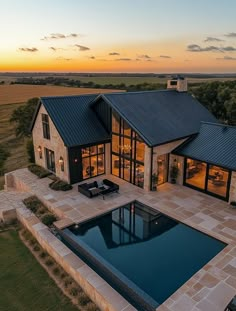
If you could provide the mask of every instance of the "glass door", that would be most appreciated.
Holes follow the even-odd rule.
[[[168,154],[164,154],[157,157],[157,171],[158,179],[157,184],[160,185],[166,182],[167,182],[168,164]]]

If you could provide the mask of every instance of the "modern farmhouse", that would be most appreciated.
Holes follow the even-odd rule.
[[[148,191],[156,190],[158,186],[173,179],[178,183],[207,193],[230,202],[236,200],[236,128],[220,124],[212,114],[187,92],[187,82],[182,77],[168,81],[167,90],[126,93],[113,93],[97,95],[87,95],[40,98],[31,127],[33,137],[36,163],[55,173],[58,177],[72,184],[103,174],[112,174]]]

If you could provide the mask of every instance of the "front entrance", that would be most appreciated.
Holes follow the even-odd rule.
[[[158,180],[157,185],[160,185],[166,182],[167,182],[168,178],[168,154],[164,154],[157,157],[157,170]]]

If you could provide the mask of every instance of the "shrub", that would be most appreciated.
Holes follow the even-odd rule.
[[[87,305],[90,301],[89,297],[83,292],[82,292],[79,294],[78,301],[81,306],[83,306]]]
[[[78,295],[79,291],[78,288],[74,287],[72,287],[69,292],[71,296],[75,296],[74,297]]]
[[[59,275],[60,273],[60,268],[56,267],[55,267],[52,272],[54,273],[52,274]]]
[[[30,245],[35,245],[37,242],[37,240],[33,237],[31,237],[29,241]]]
[[[37,252],[41,250],[40,246],[39,245],[35,245],[33,248],[33,250]]]
[[[30,164],[28,167],[29,171],[31,172],[40,178],[43,178],[49,176],[51,173],[47,170],[42,167],[35,164]]]
[[[72,186],[66,182],[58,179],[59,180],[56,180],[49,184],[49,187],[53,190],[59,191],[59,190],[63,191],[67,191],[72,189]]]
[[[48,254],[46,252],[42,251],[39,256],[44,259],[44,258],[48,257]]]
[[[85,310],[88,311],[99,311],[99,309],[93,302],[89,302],[86,306]]]
[[[48,258],[45,262],[46,265],[49,266],[53,266],[54,265],[54,261],[50,258]]]
[[[26,206],[29,209],[34,213],[36,213],[39,208],[40,208],[42,203],[40,201],[36,196],[31,196],[31,197],[24,199],[23,202]]]
[[[32,138],[28,140],[26,146],[27,153],[28,155],[28,159],[30,163],[35,163],[35,160],[34,147]]]
[[[68,275],[66,273],[62,272],[60,275],[61,279],[63,279]]]
[[[48,214],[44,214],[41,219],[41,220],[43,223],[44,224],[47,226],[51,226],[52,225],[55,220],[56,222],[56,217],[52,214],[50,213],[46,213]]]
[[[73,281],[71,277],[67,276],[64,280],[64,285],[66,288],[73,283]]]

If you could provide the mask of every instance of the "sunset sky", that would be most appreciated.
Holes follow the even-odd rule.
[[[166,72],[236,72],[236,0],[171,0],[167,1],[159,0],[43,0],[0,0],[0,25],[1,29],[0,54],[0,71],[40,71],[93,72],[153,72],[157,73]]]

